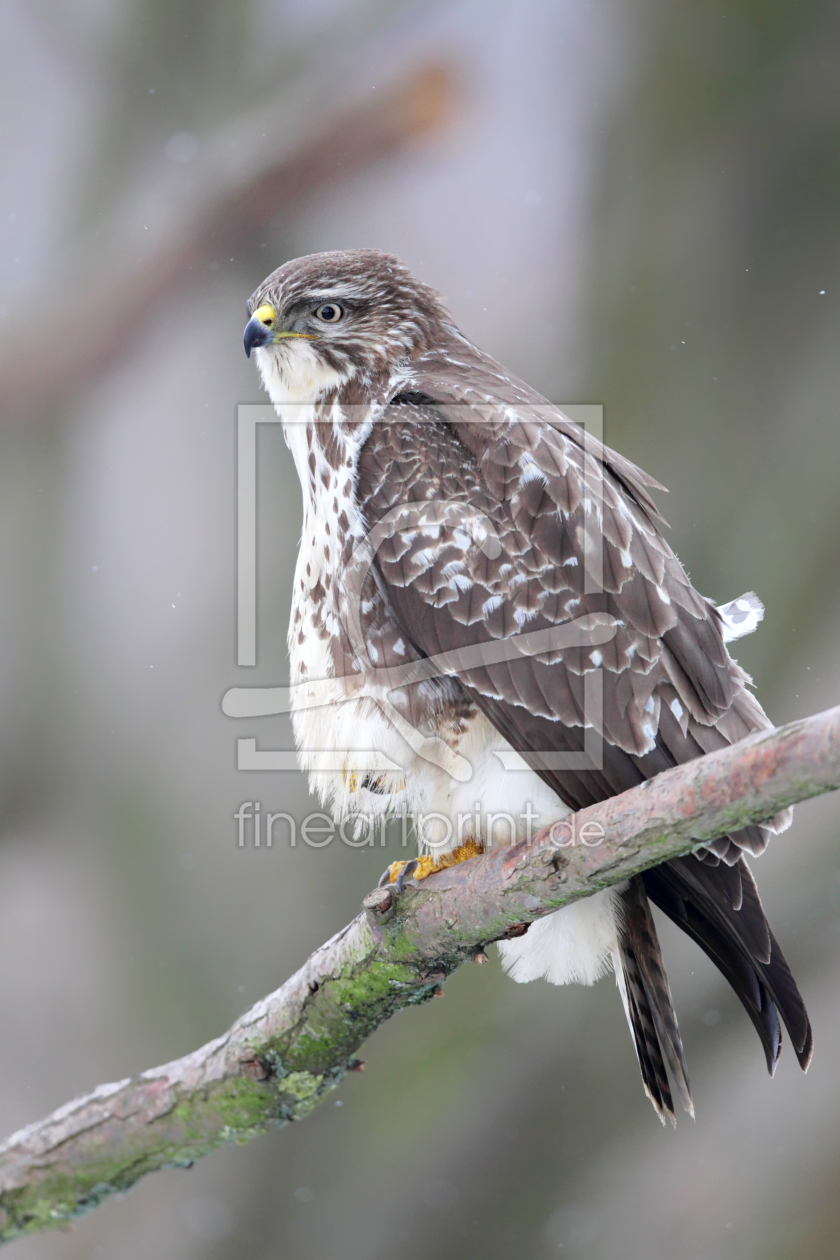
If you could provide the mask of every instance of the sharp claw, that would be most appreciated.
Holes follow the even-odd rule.
[[[404,881],[411,876],[418,866],[418,859],[412,859],[405,864],[399,874],[396,881],[396,890],[398,895],[402,894]]]
[[[416,858],[401,864],[393,863],[383,872],[379,879],[377,888],[390,887],[394,889],[397,896],[402,895],[404,882],[410,879],[420,864]],[[392,879],[392,871],[397,865],[401,865],[396,881]]]

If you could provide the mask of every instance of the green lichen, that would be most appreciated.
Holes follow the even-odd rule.
[[[324,1076],[301,1071],[291,1073],[283,1079],[281,1089],[281,1096],[290,1100],[289,1105],[291,1112],[289,1119],[299,1119],[309,1114],[320,1100],[324,1092]]]
[[[293,1072],[283,1079],[283,1094],[289,1094],[302,1103],[307,1102],[317,1094],[323,1080],[322,1076],[314,1076],[307,1072]]]

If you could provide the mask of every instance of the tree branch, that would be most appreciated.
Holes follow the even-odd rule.
[[[766,820],[787,806],[840,787],[840,710],[840,706],[668,771],[637,788],[580,812],[534,837],[438,873],[396,902],[390,889],[377,890],[365,899],[365,911],[322,947],[282,987],[258,1003],[221,1036],[186,1057],[124,1081],[101,1086],[18,1133],[0,1147],[0,1240],[65,1222],[158,1168],[188,1165],[222,1143],[248,1141],[269,1126],[303,1118],[356,1064],[353,1056],[372,1031],[401,1008],[428,1000],[451,972],[491,941],[517,934],[538,917],[736,829]]]

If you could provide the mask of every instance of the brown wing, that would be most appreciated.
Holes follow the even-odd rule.
[[[401,627],[421,656],[507,640],[593,615],[615,619],[617,633],[605,644],[524,656],[514,647],[509,658],[459,669],[457,679],[496,727],[571,807],[578,808],[636,785],[669,766],[726,745],[770,724],[746,686],[746,677],[726,653],[715,608],[695,591],[658,528],[645,473],[597,443],[582,444],[580,429],[472,347],[453,338],[453,346],[419,363],[408,389],[374,426],[359,457],[357,492],[369,525],[389,519],[390,538],[377,551],[376,568]],[[810,1056],[810,1026],[781,952],[773,941],[740,851],[761,852],[767,829],[750,827],[714,845],[705,862],[672,863],[644,881],[650,896],[700,943],[730,979],[757,1025],[771,1066],[779,1053],[777,1004],[802,1062]],[[579,750],[587,721],[603,739],[603,769],[569,771],[545,766],[539,753]],[[600,668],[604,681],[603,712],[593,720],[584,710],[585,676]],[[445,504],[450,519],[423,526],[423,506]],[[600,584],[591,592],[592,560],[601,538]]]

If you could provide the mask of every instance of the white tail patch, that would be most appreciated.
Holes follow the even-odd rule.
[[[765,611],[763,603],[754,592],[749,592],[717,608],[722,624],[722,631],[724,642],[730,642],[754,632],[758,625],[763,620]]]

